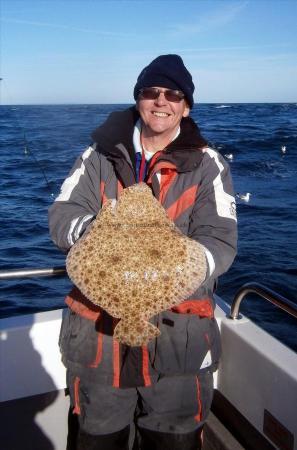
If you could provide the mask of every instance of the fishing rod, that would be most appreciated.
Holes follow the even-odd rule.
[[[50,196],[53,197],[54,197],[54,195],[51,191],[51,186],[46,174],[43,168],[33,152],[29,147],[25,132],[25,130],[23,127],[24,150],[24,154],[27,155],[31,155],[31,156],[37,165],[46,183],[47,187],[50,192]]]
[[[46,186],[50,193],[50,197],[54,197],[54,193],[52,191],[51,183],[48,178],[44,169],[35,155],[32,148],[30,147],[26,136],[26,132],[25,127],[21,124],[17,114],[16,114],[15,110],[11,109],[11,111],[15,119],[15,121],[18,127],[21,131],[23,136],[24,154],[27,155],[31,156],[40,171],[43,178],[45,182]],[[0,78],[0,81],[4,82],[3,78]]]

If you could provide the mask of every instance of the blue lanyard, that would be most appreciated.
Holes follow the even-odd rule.
[[[136,155],[136,180],[138,183],[144,180],[146,176],[148,165],[148,164],[144,157],[140,152],[137,152]],[[143,179],[140,179],[140,172],[141,166],[143,164],[142,176],[141,178]]]

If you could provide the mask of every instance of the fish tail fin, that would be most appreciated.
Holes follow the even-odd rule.
[[[160,331],[156,326],[145,320],[133,321],[128,321],[124,319],[121,319],[114,329],[114,338],[123,344],[131,346],[140,346],[148,344],[149,341],[155,338],[160,335]]]

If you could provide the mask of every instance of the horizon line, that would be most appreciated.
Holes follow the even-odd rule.
[[[113,105],[134,106],[136,103],[119,102],[115,103],[106,102],[100,103],[96,102],[92,103],[80,103],[82,102],[77,103],[73,102],[71,103],[67,102],[55,103],[51,103],[45,102],[47,103],[10,103],[0,104],[0,106],[68,106],[91,105],[95,106],[98,105]],[[258,101],[257,102],[251,101],[237,101],[233,102],[227,101],[218,101],[200,102],[194,103],[193,107],[197,105],[216,104],[224,105],[225,104],[229,105],[234,104],[293,104],[297,104],[297,100],[287,101],[274,101]]]

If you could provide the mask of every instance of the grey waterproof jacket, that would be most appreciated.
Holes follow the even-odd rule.
[[[150,162],[146,182],[177,226],[185,235],[196,240],[204,246],[208,267],[206,279],[197,291],[178,307],[155,316],[150,320],[160,328],[161,335],[147,346],[139,347],[130,347],[117,343],[112,336],[114,327],[117,321],[100,308],[92,304],[75,287],[65,300],[70,309],[63,320],[60,339],[63,362],[79,376],[83,374],[92,381],[104,382],[117,387],[148,386],[161,376],[168,375],[198,373],[204,370],[216,370],[220,355],[220,341],[218,329],[214,316],[213,292],[217,277],[228,270],[236,254],[237,234],[236,211],[231,177],[228,164],[218,152],[209,147],[200,134],[198,127],[191,118],[182,118],[179,135],[166,149],[155,154]],[[61,188],[61,192],[49,210],[49,225],[52,238],[56,245],[65,253],[79,239],[107,199],[117,198],[122,189],[136,183],[133,136],[139,116],[134,107],[124,111],[111,113],[106,122],[92,133],[93,142],[77,160]]]

